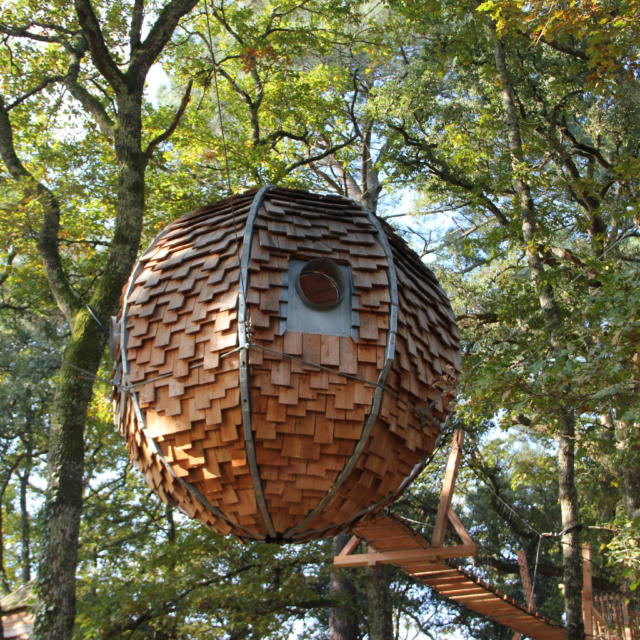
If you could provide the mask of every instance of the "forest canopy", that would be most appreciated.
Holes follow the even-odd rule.
[[[0,583],[5,594],[32,580],[38,600],[34,638],[82,638],[316,638],[385,640],[411,638],[510,638],[512,632],[446,604],[393,569],[331,572],[332,541],[293,546],[238,544],[188,520],[150,494],[130,462],[111,415],[108,326],[136,258],[163,226],[189,210],[256,186],[274,184],[351,197],[387,220],[433,270],[451,300],[462,335],[462,375],[455,412],[444,429],[441,448],[394,509],[428,532],[434,523],[442,474],[454,428],[464,430],[467,439],[454,503],[480,552],[465,565],[507,593],[523,599],[517,552],[524,549],[534,580],[536,606],[545,616],[566,623],[570,640],[582,638],[582,544],[592,548],[595,589],[621,595],[637,609],[640,584],[640,199],[639,3],[635,0],[354,1],[350,0],[77,0],[73,3],[7,0],[0,10],[0,393]]]

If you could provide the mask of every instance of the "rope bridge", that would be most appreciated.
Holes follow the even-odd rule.
[[[433,547],[420,535],[416,533],[396,516],[379,514],[369,520],[361,521],[353,530],[354,536],[339,555],[334,558],[334,565],[340,567],[364,566],[381,563],[390,563],[396,565],[406,573],[445,597],[481,615],[537,640],[566,640],[566,632],[562,626],[554,623],[498,591],[487,583],[442,557],[449,555],[461,555],[460,547],[469,546],[465,543],[457,547]],[[351,554],[361,541],[365,541],[369,548],[369,553]]]
[[[461,456],[464,432],[457,429],[445,473],[433,535],[430,541],[415,531],[400,517],[386,513],[376,513],[360,520],[352,529],[353,536],[334,559],[334,567],[371,566],[384,563],[393,564],[422,584],[430,587],[442,596],[478,614],[514,630],[513,640],[519,640],[523,636],[541,640],[567,640],[566,628],[536,612],[532,586],[524,553],[518,554],[522,580],[527,604],[518,602],[452,562],[452,558],[477,555],[477,547],[451,507],[451,502]],[[597,640],[640,640],[640,617],[633,612],[620,594],[597,595],[592,592],[590,549],[585,545],[583,549],[583,607],[586,638]],[[446,530],[450,523],[453,527],[462,544],[443,547]],[[366,553],[354,553],[362,541],[368,545]]]

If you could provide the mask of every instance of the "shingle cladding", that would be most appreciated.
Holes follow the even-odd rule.
[[[263,192],[250,191],[189,213],[167,227],[141,259],[123,296],[117,362],[121,391],[116,394],[116,415],[134,461],[163,500],[177,504],[185,513],[224,533],[260,539],[299,540],[333,534],[367,511],[392,501],[408,476],[433,449],[441,424],[449,413],[458,372],[458,334],[449,304],[431,272],[385,224],[386,243],[379,236],[380,223],[357,204],[338,196],[324,196],[272,187]],[[353,324],[351,337],[286,331],[289,261],[325,258],[350,267],[353,286]],[[241,402],[241,367],[238,313],[240,296],[244,296],[247,326],[249,433],[253,446],[247,447]],[[242,255],[248,255],[246,293],[240,285]],[[257,478],[248,457],[254,449]],[[268,516],[259,508],[262,493]]]

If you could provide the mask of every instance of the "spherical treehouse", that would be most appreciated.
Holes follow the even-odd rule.
[[[449,303],[430,270],[384,222],[346,198],[268,187],[247,192],[186,214],[163,230],[139,261],[124,292],[116,327],[116,415],[132,456],[159,497],[216,530],[246,539],[291,542],[335,534],[365,515],[395,500],[421,469],[426,456],[432,452],[442,424],[450,410],[458,369],[458,333]]]

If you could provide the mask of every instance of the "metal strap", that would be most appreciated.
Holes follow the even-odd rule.
[[[256,539],[256,535],[224,514],[221,510],[214,506],[204,497],[200,491],[187,482],[183,478],[177,477],[171,466],[166,460],[157,442],[150,436],[147,428],[145,415],[140,407],[134,387],[128,384],[127,380],[129,371],[127,353],[127,315],[129,304],[129,297],[137,279],[144,267],[143,260],[155,247],[165,232],[163,229],[154,239],[150,245],[140,258],[135,269],[129,279],[123,302],[120,323],[120,358],[122,365],[122,385],[120,395],[121,408],[126,401],[127,393],[131,400],[135,411],[138,427],[153,447],[154,451],[173,479],[186,489],[203,507],[215,517],[221,519],[233,528],[244,532],[248,538]]]
[[[335,482],[319,503],[300,523],[286,531],[284,536],[288,538],[295,536],[315,517],[324,509],[352,472],[364,450],[371,432],[379,414],[384,389],[395,355],[397,327],[398,321],[398,297],[397,276],[392,251],[385,232],[377,216],[360,204],[361,208],[366,214],[376,231],[387,260],[387,270],[389,283],[390,297],[389,326],[385,354],[385,363],[378,377],[372,403],[371,410],[363,428],[361,435],[347,463],[337,477]]]
[[[240,293],[238,303],[239,374],[240,378],[240,399],[247,461],[252,479],[257,505],[270,537],[276,539],[276,533],[264,494],[259,468],[257,463],[256,452],[252,423],[248,355],[249,345],[247,321],[247,298],[249,275],[249,264],[251,253],[255,220],[267,192],[272,187],[268,185],[261,188],[255,195],[247,220],[245,227],[240,265]]]

